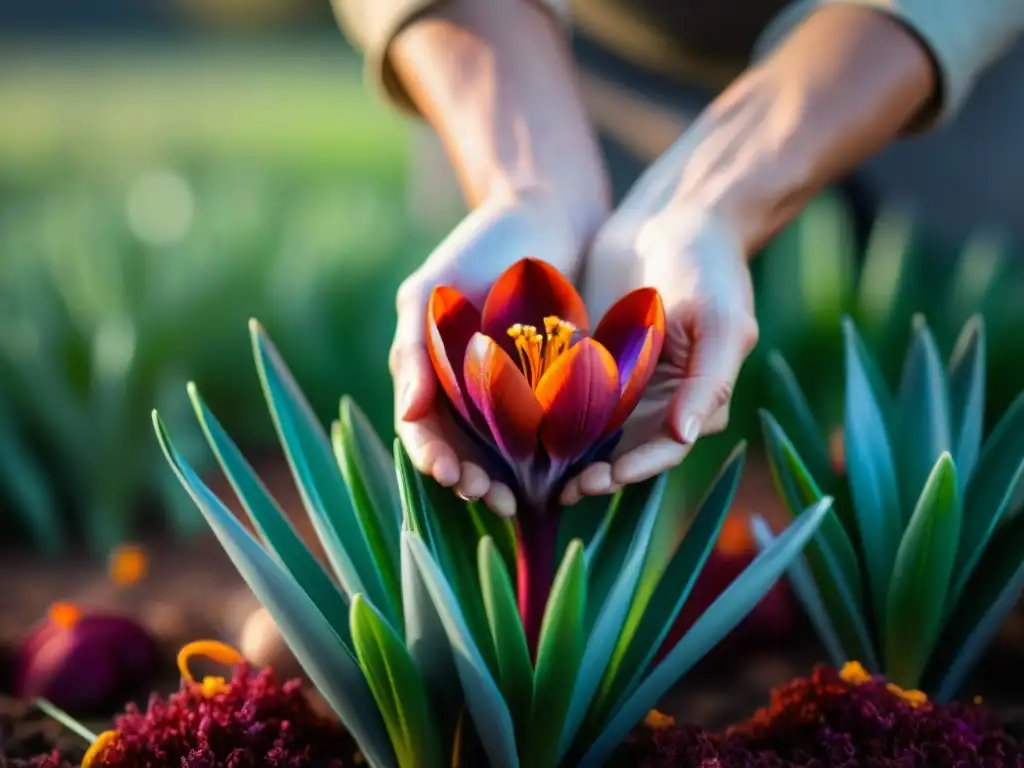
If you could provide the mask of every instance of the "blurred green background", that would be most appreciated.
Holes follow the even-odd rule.
[[[410,128],[364,88],[358,59],[335,28],[326,2],[187,0],[146,5],[107,0],[95,3],[20,4],[0,10],[0,142],[0,547],[26,542],[51,555],[82,547],[99,554],[125,538],[168,529],[181,536],[199,530],[201,521],[163,462],[151,433],[149,410],[159,407],[173,435],[205,462],[183,387],[194,379],[225,425],[254,456],[273,448],[271,425],[263,408],[245,326],[251,316],[262,320],[322,419],[332,419],[341,393],[352,394],[383,432],[390,433],[391,391],[386,366],[395,288],[456,219],[456,208],[423,216],[433,189],[410,146]],[[925,312],[947,354],[963,320],[981,310],[990,325],[990,419],[1020,390],[1024,280],[1017,247],[988,232],[961,243],[938,241],[897,210],[885,212],[860,243],[841,198],[828,193],[774,241],[756,267],[762,342],[740,381],[729,434],[705,441],[675,480],[677,494],[697,493],[738,436],[758,445],[755,410],[764,404],[764,353],[781,348],[825,419],[839,418],[841,369],[839,317],[854,314],[890,376],[898,375],[913,312]]]

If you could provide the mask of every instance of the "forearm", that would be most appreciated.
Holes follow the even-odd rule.
[[[793,217],[818,190],[887,145],[911,123],[931,109],[936,89],[935,68],[924,46],[898,22],[876,11],[850,5],[828,5],[817,11],[769,57],[735,82],[710,106],[675,149],[678,169],[667,196],[669,209],[702,212],[728,225],[740,240],[749,257]]]
[[[576,92],[567,45],[551,17],[525,0],[455,0],[414,21],[396,37],[390,51],[394,68],[418,109],[438,133],[455,168],[467,200],[472,206],[492,197],[514,197],[521,190],[548,188],[563,203],[581,237],[590,237],[608,208],[608,192],[600,154]]]

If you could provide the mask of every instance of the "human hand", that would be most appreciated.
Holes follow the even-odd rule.
[[[661,359],[641,402],[625,425],[622,442],[612,462],[595,462],[567,484],[560,499],[565,506],[577,503],[583,495],[602,495],[659,474],[680,463],[699,436],[721,431],[726,426],[733,386],[744,361],[757,342],[758,331],[753,309],[753,292],[746,254],[739,238],[725,222],[707,214],[670,205],[651,217],[631,208],[621,209],[598,234],[587,261],[582,291],[589,310],[597,317],[622,294],[639,287],[655,287],[662,295],[666,313],[666,336]]]
[[[468,215],[401,286],[397,296],[398,323],[389,361],[394,382],[396,431],[416,468],[468,499],[481,499],[499,515],[514,515],[515,501],[511,490],[503,483],[493,482],[475,458],[473,449],[445,405],[427,349],[425,337],[425,318],[431,290],[440,284],[455,288],[479,307],[494,281],[511,265],[526,255],[547,262],[571,279],[577,274],[585,241],[562,202],[544,190],[530,190],[510,197],[485,202]]]

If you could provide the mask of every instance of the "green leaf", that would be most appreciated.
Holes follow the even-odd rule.
[[[479,569],[476,555],[480,537],[467,503],[458,497],[452,489],[443,487],[429,477],[423,477],[428,502],[427,511],[429,518],[428,525],[434,536],[434,555],[453,588],[473,636],[493,675],[498,673],[497,660],[493,649],[488,621],[485,611],[479,580]]]
[[[508,708],[471,634],[453,591],[423,542],[414,533],[402,531],[402,544],[409,552],[419,571],[447,635],[456,667],[466,698],[468,710],[478,732],[486,735],[485,747],[491,768],[519,768],[513,722]]]
[[[633,533],[637,527],[640,516],[647,507],[647,501],[654,489],[654,483],[649,481],[644,483],[628,485],[614,496],[595,533],[585,550],[585,558],[588,574],[588,600],[586,620],[588,629],[593,627],[610,591],[621,573],[632,545]]]
[[[354,506],[367,533],[380,540],[377,545],[386,549],[387,561],[382,553],[377,556],[378,562],[389,562],[393,564],[392,572],[397,573],[401,519],[401,502],[392,455],[378,435],[367,417],[350,397],[346,396],[341,399],[340,416],[332,434],[335,453]]]
[[[188,392],[200,425],[213,452],[244,509],[269,551],[288,571],[307,594],[345,644],[351,649],[348,602],[304,544],[294,528],[213,414],[206,406],[195,385],[190,382]]]
[[[274,423],[299,490],[327,557],[347,594],[363,593],[394,622],[399,621],[400,596],[386,586],[369,545],[366,533],[354,509],[325,432],[276,350],[259,325],[254,320],[250,325],[254,354],[266,398]]]
[[[619,492],[616,504],[640,509],[639,521],[634,531],[620,531],[630,543],[628,554],[610,590],[601,599],[601,606],[595,622],[588,626],[588,639],[559,748],[559,760],[568,751],[577,735],[606,671],[622,631],[623,624],[630,609],[642,568],[647,559],[652,535],[662,504],[668,479],[667,473],[655,478],[629,486]]]
[[[484,505],[478,502],[469,502],[467,506],[470,517],[477,532],[478,538],[491,537],[510,574],[515,573],[517,568],[517,541],[514,525],[512,519],[500,517]]]
[[[198,506],[227,554],[255,595],[271,614],[290,648],[311,680],[340,718],[372,765],[388,768],[398,764],[373,697],[362,671],[353,655],[301,587],[262,547],[210,490],[174,448],[159,417],[154,411],[153,420],[159,442],[176,475]]]
[[[582,541],[575,540],[569,544],[555,578],[543,618],[538,646],[530,720],[523,760],[525,766],[556,766],[562,732],[569,709],[585,645],[586,571]]]
[[[885,631],[885,672],[890,681],[905,689],[918,688],[929,657],[939,636],[946,613],[948,590],[955,560],[962,516],[962,506],[955,468],[950,454],[944,453],[937,462],[925,486],[900,545],[896,559],[888,598]]]
[[[351,632],[357,657],[383,716],[387,730],[395,747],[400,768],[440,768],[444,764],[439,739],[422,677],[400,637],[375,608],[359,595],[354,595],[351,604]]]
[[[529,721],[533,691],[533,667],[524,629],[518,610],[515,589],[508,571],[492,538],[486,537],[480,540],[478,550],[478,566],[483,599],[496,657],[501,691],[509,707],[519,735],[523,735]]]
[[[393,447],[402,514],[402,527],[411,531],[426,543],[433,553],[433,533],[430,529],[428,514],[428,504],[422,477],[414,467],[400,439],[395,437]]]
[[[981,449],[983,430],[986,377],[986,346],[984,320],[980,315],[974,315],[964,326],[955,346],[948,368],[952,433],[954,444],[954,460],[962,483],[966,486],[973,475]]]
[[[1009,516],[1014,514],[1013,503],[1024,479],[1024,393],[1021,393],[1000,420],[983,448],[977,466],[964,494],[964,508],[967,512],[964,517],[954,576],[953,597],[957,598],[997,527]]]
[[[938,700],[949,700],[955,696],[980,656],[1016,605],[1024,585],[1024,516],[1011,520],[984,553],[949,620],[930,664],[929,689],[935,691]]]
[[[951,450],[949,398],[945,373],[935,341],[922,316],[917,314],[914,319],[914,334],[905,362],[901,383],[897,426],[893,433],[897,458],[901,509],[907,521],[939,456]]]
[[[847,319],[843,323],[846,363],[845,421],[844,428],[847,473],[868,576],[878,629],[883,630],[888,587],[896,552],[903,530],[903,525],[892,454],[884,416],[871,383],[857,334],[852,322]]]
[[[741,474],[745,456],[745,443],[740,443],[723,466],[688,527],[680,545],[665,568],[653,563],[649,552],[613,655],[585,725],[585,731],[591,732],[602,724],[621,698],[634,688],[648,668],[675,621],[713,548],[732,502]]]
[[[867,622],[867,606],[864,599],[861,574],[855,550],[833,507],[825,514],[817,535],[810,542],[795,566],[799,572],[803,560],[815,585],[814,596],[820,600],[827,616],[830,629],[834,631],[843,649],[843,660],[858,659],[873,671],[880,671]],[[769,464],[776,486],[795,517],[824,497],[786,435],[770,413],[762,411],[761,416]],[[797,591],[807,592],[806,586]],[[808,595],[812,605],[814,599]]]
[[[833,500],[827,498],[800,516],[729,585],[684,636],[618,708],[601,734],[590,747],[579,764],[580,768],[596,768],[602,765],[632,730],[694,664],[702,658],[753,609],[774,585],[815,532]]]
[[[422,675],[431,701],[436,704],[439,732],[445,736],[447,745],[453,744],[458,715],[463,708],[464,700],[446,632],[421,575],[408,548],[403,546],[401,550],[401,565],[405,635],[405,640],[409,653]]]
[[[779,422],[784,425],[797,451],[804,459],[812,475],[819,485],[828,487],[836,481],[830,461],[828,446],[805,395],[792,370],[782,355],[776,351],[771,351],[767,358],[768,371],[769,397],[779,415]]]
[[[839,667],[851,658],[845,651],[833,626],[804,557],[796,557],[791,565],[787,573],[795,593],[805,610],[833,665]],[[765,520],[760,515],[754,515],[751,520],[751,532],[760,550],[765,550],[776,541],[775,535]]]

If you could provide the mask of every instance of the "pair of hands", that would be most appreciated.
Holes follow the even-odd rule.
[[[533,191],[481,204],[441,243],[420,268],[403,283],[397,297],[398,325],[389,360],[395,386],[396,429],[417,469],[468,499],[481,499],[499,515],[513,516],[516,501],[509,487],[490,479],[446,411],[425,344],[424,319],[429,294],[436,285],[452,285],[475,303],[481,303],[491,285],[506,268],[525,256],[545,260],[575,282],[595,322],[619,297],[638,287],[654,287],[660,291],[666,308],[666,337],[661,360],[640,404],[625,425],[623,439],[611,462],[596,462],[567,483],[560,499],[565,506],[578,502],[583,495],[603,495],[658,474],[680,463],[697,438],[725,428],[733,384],[757,337],[750,273],[741,243],[726,224],[702,212],[661,205],[653,214],[649,189],[639,188],[609,217],[591,243],[580,242],[560,201],[547,192]]]

